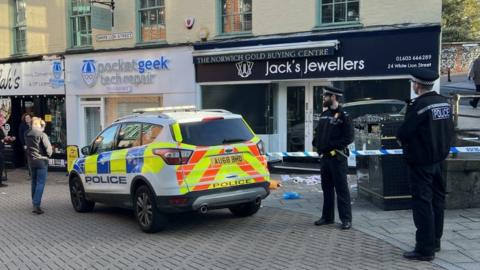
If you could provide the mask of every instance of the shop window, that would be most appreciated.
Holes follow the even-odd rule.
[[[223,33],[233,33],[252,32],[252,0],[221,0],[221,31]]]
[[[319,6],[319,25],[340,24],[350,24],[359,22],[359,4],[360,0],[319,0],[318,8]]]
[[[142,137],[141,144],[144,145],[152,143],[158,136],[161,132],[163,128],[162,126],[151,124],[143,124],[142,131]]]
[[[110,127],[101,133],[95,140],[91,149],[91,154],[99,154],[103,152],[111,151],[113,148],[115,140],[115,136],[118,128],[118,124],[114,126]]]
[[[337,81],[333,83],[333,86],[344,89],[344,102],[351,102],[369,100],[390,99],[405,100],[410,98],[410,83],[408,79],[392,79],[390,80],[367,80],[345,81]]]
[[[14,54],[22,54],[26,52],[26,15],[25,11],[26,9],[26,5],[25,0],[15,0],[14,13],[14,24],[13,28],[14,40],[15,41],[14,46]]]
[[[134,147],[141,146],[141,124],[139,123],[125,123],[127,124],[122,124],[122,126],[118,134],[117,144],[116,149],[124,149]]]
[[[274,96],[276,92],[277,84],[250,84],[246,85],[234,85],[202,86],[202,105],[204,109],[224,109],[236,113],[241,114],[256,134],[272,134],[275,132],[274,127]]]
[[[142,42],[149,42],[162,41],[166,39],[165,9],[165,0],[140,0],[140,3],[138,11],[138,15],[140,19],[140,38]]]
[[[72,42],[73,47],[77,47],[92,46],[92,39],[91,16],[91,4],[89,0],[71,0],[70,20],[71,24]]]
[[[45,99],[46,107],[43,115],[44,119],[47,123],[46,132],[49,136],[53,149],[54,153],[59,154],[66,154],[66,121],[65,98],[49,97]]]
[[[161,107],[163,100],[161,95],[159,96],[133,96],[111,97],[105,98],[105,102],[106,106],[105,108],[106,124],[112,123],[119,118],[129,115],[131,115],[133,110],[136,109],[146,108],[153,107]]]

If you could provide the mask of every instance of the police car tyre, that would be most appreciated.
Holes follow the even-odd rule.
[[[70,191],[70,195],[73,208],[78,212],[88,212],[92,211],[95,205],[95,202],[87,200],[85,196],[85,194],[80,178],[77,176],[72,178],[69,184]]]
[[[143,231],[149,233],[153,233],[157,232],[161,230],[166,226],[167,222],[167,217],[163,214],[158,211],[155,201],[155,198],[152,193],[150,189],[146,186],[140,186],[135,192],[133,204],[134,203],[135,216],[140,227]]]
[[[234,216],[241,217],[245,217],[253,215],[260,209],[261,205],[261,199],[257,201],[251,202],[238,205],[230,207],[229,209]]]

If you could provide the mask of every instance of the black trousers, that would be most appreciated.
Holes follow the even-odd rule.
[[[480,98],[474,98],[472,102],[474,104],[471,104],[475,107],[477,107],[478,103],[480,99]],[[480,85],[476,85],[476,94],[480,94]]]
[[[350,194],[347,181],[347,169],[348,171],[347,159],[343,157],[323,157],[321,160],[321,185],[322,187],[324,200],[322,214],[322,218],[329,222],[333,222],[334,220],[335,190],[337,197],[337,203],[340,220],[343,222],[352,222],[352,216]]]
[[[439,246],[443,231],[445,200],[445,182],[442,173],[442,162],[431,165],[420,166],[408,165],[412,196],[412,208],[414,223],[417,229],[416,234],[416,243],[415,250],[425,255],[433,255],[435,246]]]

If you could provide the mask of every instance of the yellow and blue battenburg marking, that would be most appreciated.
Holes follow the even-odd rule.
[[[74,170],[76,171],[80,174],[84,174],[85,172],[85,158],[78,158],[75,163],[73,167]]]
[[[96,174],[137,173],[141,173],[144,166],[145,160],[144,156],[146,147],[141,147],[135,148],[114,151],[104,152],[98,155],[80,158],[76,160],[73,166],[73,170],[77,171],[80,174]],[[88,168],[85,168],[85,164],[87,159],[93,160],[97,161],[88,163]]]
[[[97,174],[110,174],[110,167],[111,153],[113,152],[102,152],[104,153],[100,153],[97,158]]]
[[[139,148],[133,148],[129,149],[127,154],[126,157],[126,172],[129,173],[141,173],[144,162],[144,159],[145,147],[141,147]]]

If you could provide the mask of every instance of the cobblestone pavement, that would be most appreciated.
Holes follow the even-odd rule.
[[[9,171],[9,186],[0,190],[0,269],[7,269],[444,269],[439,266],[425,262],[412,262],[402,259],[402,250],[386,242],[355,229],[342,231],[333,226],[317,227],[312,225],[314,218],[311,214],[274,207],[264,207],[251,218],[234,218],[225,210],[213,211],[204,216],[196,214],[173,215],[171,224],[165,231],[155,234],[141,233],[130,211],[98,205],[92,213],[81,214],[74,212],[70,204],[64,173],[50,173],[42,204],[46,214],[36,215],[31,213],[29,186],[25,170]],[[266,204],[277,199],[278,190]]]
[[[444,234],[442,240],[442,251],[436,254],[436,259],[432,262],[447,269],[455,270],[459,269],[476,270],[480,269],[480,209],[451,210],[446,210],[445,215]],[[384,211],[374,206],[370,203],[358,197],[356,190],[356,180],[349,175],[349,181],[352,191],[353,228],[385,241],[405,251],[413,249],[415,241],[415,228],[410,210],[394,211]],[[278,207],[288,210],[320,216],[323,201],[321,184],[309,185],[302,183],[294,183],[290,180],[282,182],[282,187],[270,196],[264,205],[271,207]],[[299,193],[302,198],[297,200],[285,200],[281,197],[285,191],[291,191]],[[282,180],[280,175],[272,175],[274,179]],[[309,175],[302,175],[302,179],[308,179]],[[295,177],[293,174],[290,178]]]

